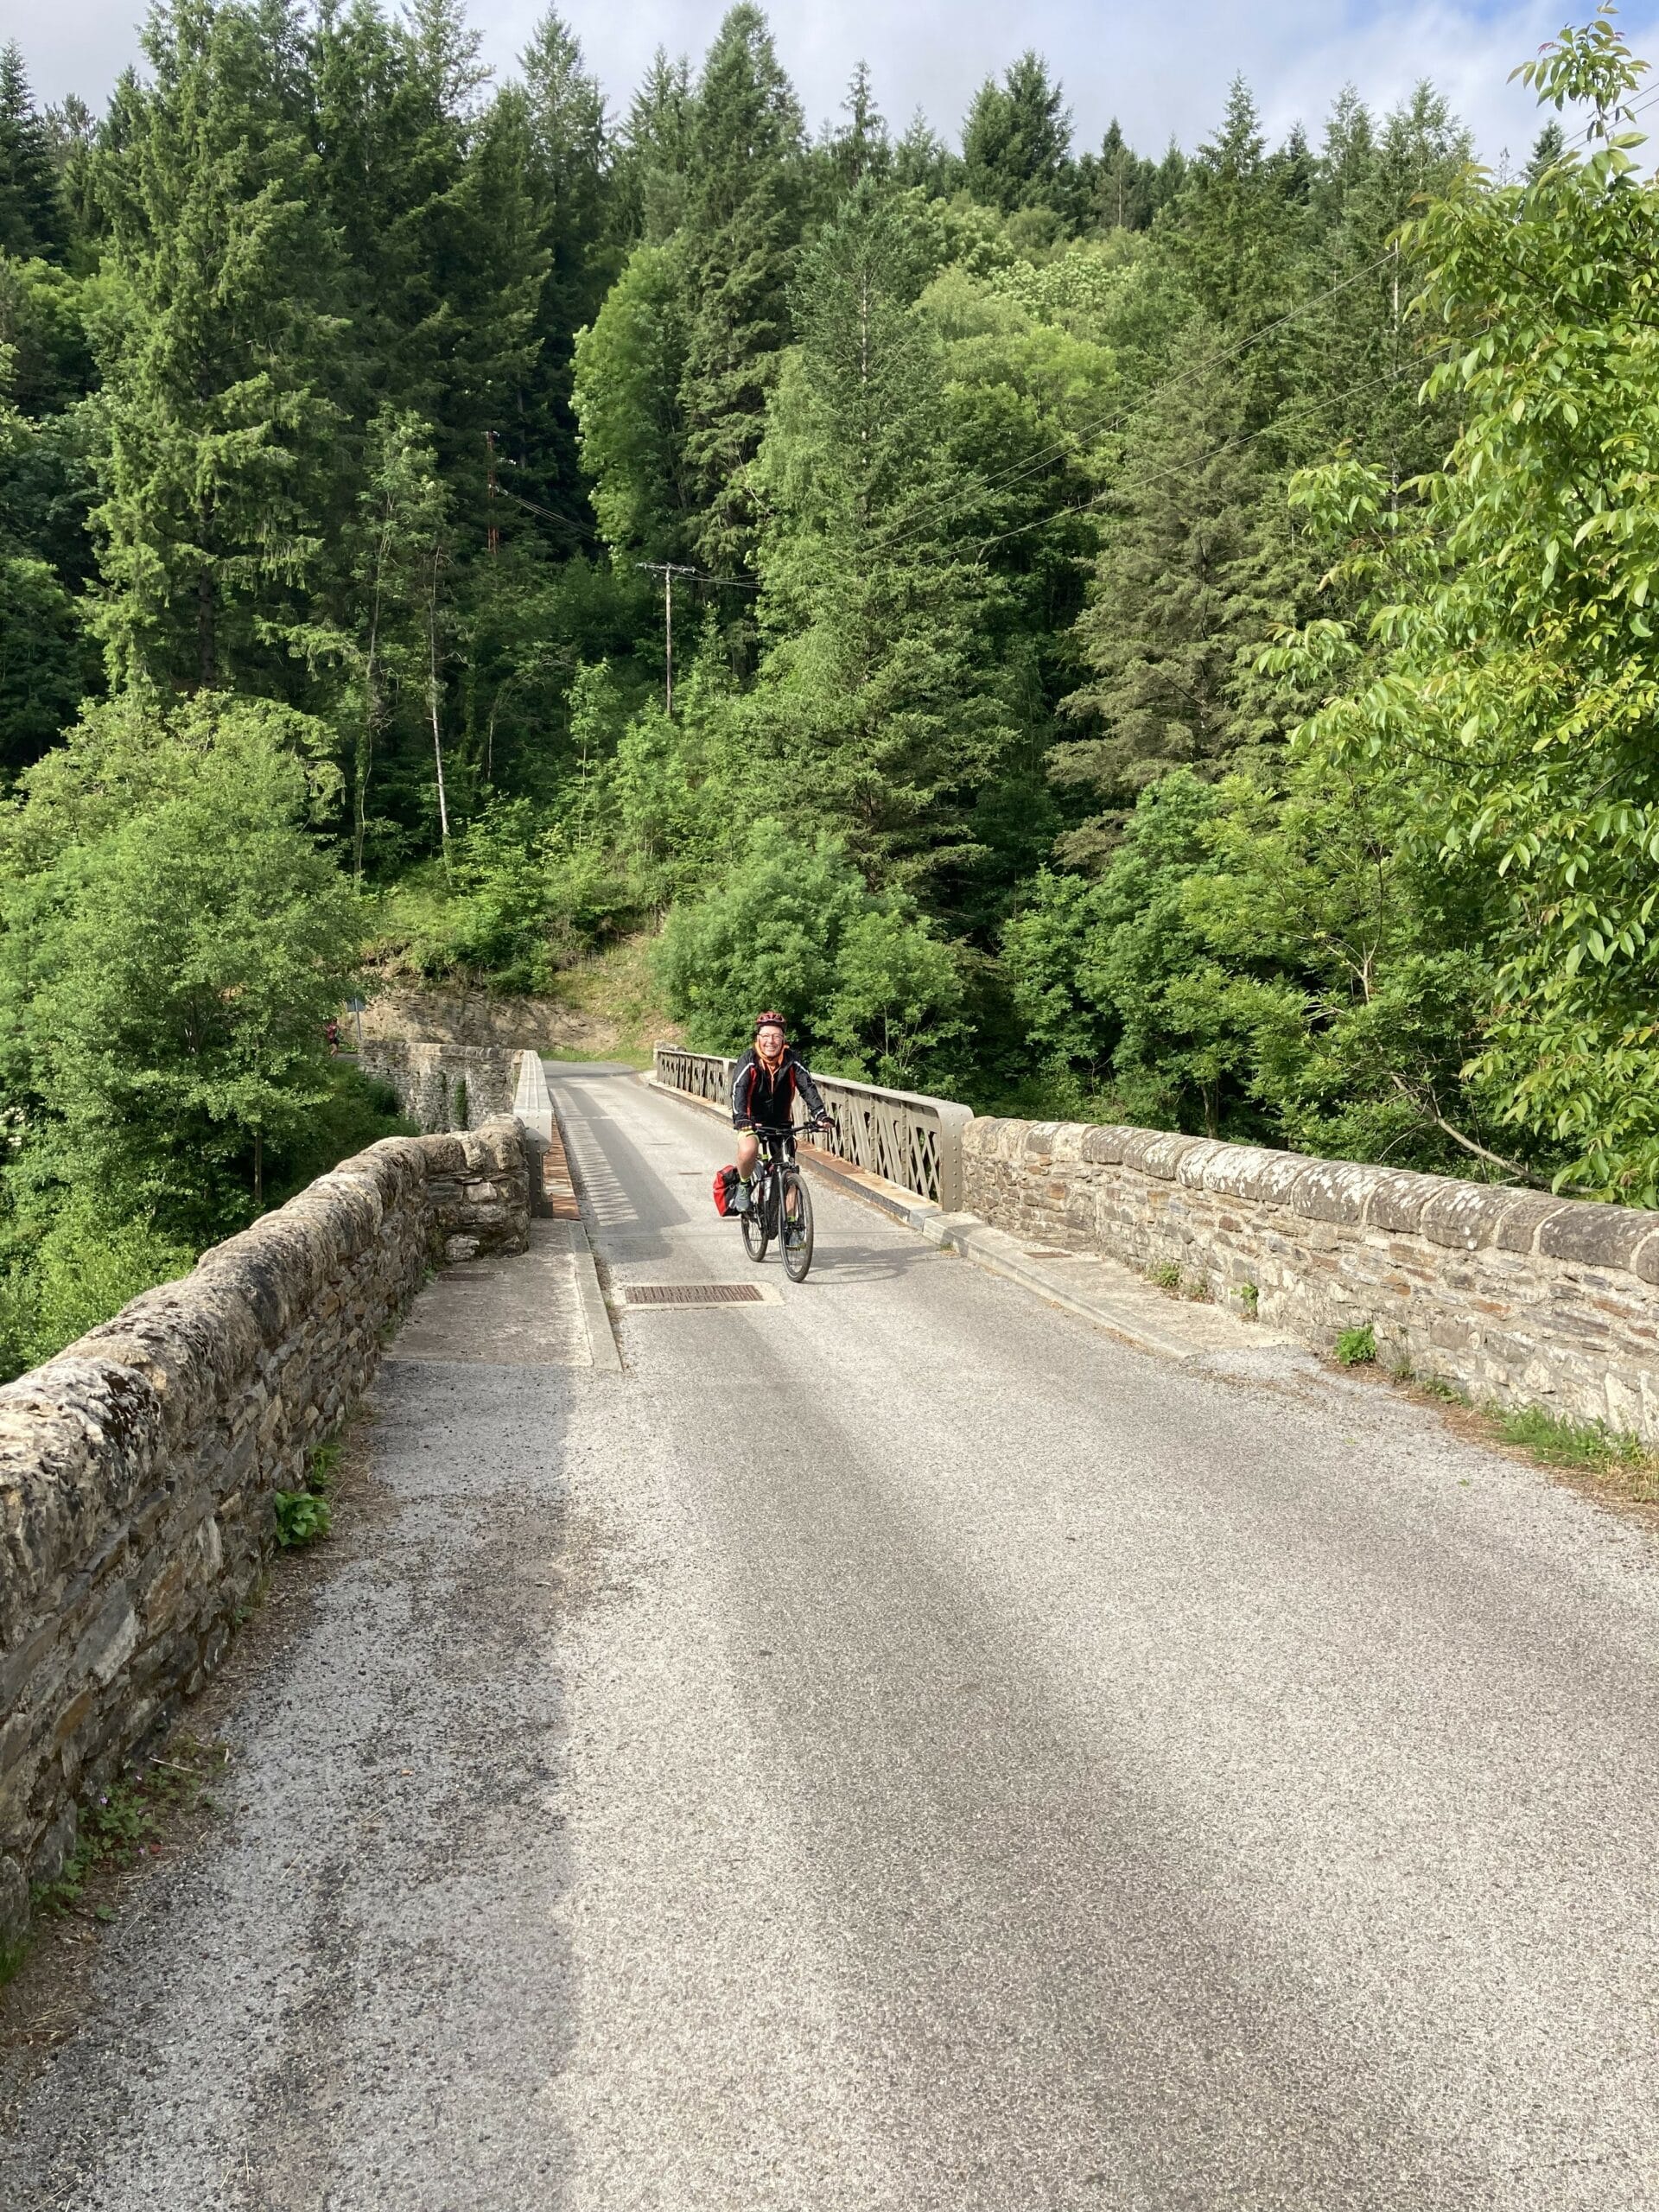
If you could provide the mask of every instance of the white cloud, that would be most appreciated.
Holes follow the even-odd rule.
[[[975,86],[1028,44],[1045,53],[1065,82],[1081,143],[1093,143],[1115,113],[1135,144],[1156,152],[1172,134],[1191,149],[1211,129],[1234,73],[1245,73],[1275,135],[1300,119],[1314,135],[1343,82],[1351,79],[1374,107],[1386,108],[1428,75],[1475,130],[1483,157],[1523,156],[1540,125],[1531,95],[1505,79],[1570,13],[1589,14],[1591,0],[1523,0],[1508,7],[1462,0],[1261,0],[1248,10],[1222,0],[1182,0],[1155,9],[1139,0],[1031,0],[1017,12],[1001,0],[823,0],[772,10],[777,41],[814,125],[835,114],[854,63],[868,58],[888,119],[900,128],[918,103],[939,130],[953,136]],[[73,89],[97,103],[137,49],[135,0],[67,0],[25,19],[16,0],[8,0],[3,34],[18,38],[39,94],[53,99]],[[724,0],[566,0],[563,8],[615,105],[622,107],[657,43],[700,56],[724,12]],[[541,0],[474,0],[490,60],[507,70],[540,10]],[[1659,3],[1627,11],[1622,26],[1638,50],[1659,55]]]

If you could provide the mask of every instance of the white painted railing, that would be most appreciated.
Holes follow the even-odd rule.
[[[824,1100],[833,1127],[832,1149],[836,1157],[938,1205],[946,1211],[960,1211],[963,1203],[962,1135],[973,1116],[968,1106],[925,1095],[887,1090],[820,1073],[812,1077]],[[654,1051],[656,1082],[665,1087],[722,1107],[729,1107],[731,1081],[738,1060],[658,1043]]]

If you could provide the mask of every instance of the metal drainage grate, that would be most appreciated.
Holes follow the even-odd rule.
[[[628,1306],[699,1306],[764,1302],[761,1288],[753,1284],[705,1283],[702,1284],[631,1284],[624,1287],[625,1303]]]

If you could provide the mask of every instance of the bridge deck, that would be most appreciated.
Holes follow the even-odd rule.
[[[455,2212],[1034,2212],[1637,2209],[1659,2205],[1659,1575],[1654,1540],[1366,1381],[1168,1363],[1126,1347],[839,1194],[822,1192],[815,1273],[760,1303],[620,1310],[620,1372],[587,1363],[556,1240],[474,1287],[435,1287],[379,1384],[371,1472],[304,1625],[225,1725],[242,1750],[232,1816],[106,1939],[96,2007],[29,2095],[0,2176],[8,2204]],[[621,1074],[549,1068],[607,1286],[747,1280],[740,1237],[709,1206],[720,1129]],[[437,1300],[550,1302],[507,1363],[458,1352]]]

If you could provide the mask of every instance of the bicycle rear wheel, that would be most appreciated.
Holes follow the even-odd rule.
[[[781,1237],[785,1269],[791,1281],[804,1282],[812,1262],[814,1230],[811,1200],[805,1179],[799,1168],[792,1166],[784,1169],[780,1196]]]
[[[772,1201],[769,1175],[756,1176],[752,1185],[750,1207],[741,1217],[744,1242],[749,1257],[758,1264],[765,1260],[770,1240],[769,1216]]]

